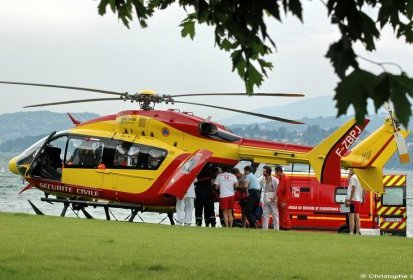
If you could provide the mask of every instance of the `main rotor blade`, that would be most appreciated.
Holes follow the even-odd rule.
[[[31,83],[12,82],[6,81],[0,81],[1,84],[21,85],[34,86],[42,87],[46,87],[59,88],[76,90],[83,91],[95,92],[99,93],[117,95],[123,95],[123,93],[113,92],[115,91],[110,91],[95,89],[79,87],[66,86],[58,85],[45,84]]]
[[[25,106],[22,108],[40,107],[47,106],[60,105],[64,104],[81,103],[86,102],[105,101],[112,101],[117,100],[115,101],[123,100],[119,98],[96,98],[94,99],[87,99],[77,100],[65,101],[49,103],[38,104]]]
[[[185,94],[175,95],[171,95],[169,96],[174,98],[177,97],[199,96],[249,96],[245,93],[196,93],[194,94]],[[250,96],[262,96],[271,97],[275,96],[282,97],[302,97],[306,96],[304,94],[296,93],[255,93]]]
[[[236,112],[239,113],[246,114],[254,116],[273,120],[293,124],[304,124],[304,123],[297,121],[273,116],[256,113],[229,108],[222,107],[211,105],[197,103],[181,101],[174,101],[174,103],[179,103],[193,105],[201,106],[219,109]]]

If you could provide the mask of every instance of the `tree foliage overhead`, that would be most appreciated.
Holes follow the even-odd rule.
[[[376,43],[380,38],[381,30],[388,25],[393,28],[395,36],[409,44],[413,44],[413,0],[327,0],[326,11],[331,19],[331,23],[337,26],[341,34],[341,38],[331,44],[326,54],[340,80],[336,88],[335,100],[337,100],[338,116],[345,114],[350,105],[354,106],[356,113],[357,120],[362,121],[367,112],[367,99],[371,98],[374,102],[376,111],[387,101],[391,101],[394,105],[396,114],[402,124],[407,127],[409,119],[412,113],[408,96],[413,97],[413,79],[406,74],[399,66],[399,74],[388,73],[385,63],[373,62],[357,55],[353,46],[359,41],[367,51],[374,51]],[[230,53],[233,67],[244,81],[247,94],[252,94],[255,88],[260,86],[267,73],[273,66],[265,57],[275,49],[275,41],[267,34],[267,27],[264,21],[266,17],[273,17],[281,22],[283,14],[291,14],[302,21],[302,0],[231,0],[105,0],[100,0],[98,8],[99,14],[104,15],[108,6],[128,28],[135,16],[142,27],[147,27],[147,21],[156,11],[165,9],[174,3],[178,3],[188,13],[181,23],[181,35],[193,39],[195,35],[195,24],[206,24],[215,27],[215,43],[221,49]],[[360,67],[359,62],[361,58],[373,63],[382,68],[382,73],[374,74]],[[365,12],[373,8],[379,12],[375,18]]]

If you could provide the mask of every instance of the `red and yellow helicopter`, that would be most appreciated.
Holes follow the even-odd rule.
[[[176,198],[182,198],[195,178],[201,179],[207,177],[214,166],[234,166],[241,160],[250,161],[254,164],[264,163],[285,165],[291,163],[310,163],[319,181],[325,184],[340,184],[340,168],[354,168],[364,188],[379,193],[383,193],[382,178],[382,168],[399,147],[400,161],[407,162],[409,158],[404,140],[409,132],[399,127],[396,120],[391,115],[380,128],[357,144],[353,145],[364,128],[368,123],[368,119],[361,126],[352,119],[315,147],[296,145],[243,138],[234,134],[222,125],[194,115],[176,110],[154,110],[157,103],[198,105],[242,113],[293,124],[301,123],[292,120],[250,112],[204,104],[175,100],[183,97],[205,95],[215,96],[230,95],[244,96],[246,93],[218,93],[167,95],[159,95],[150,90],[132,94],[86,88],[56,85],[0,81],[4,84],[60,88],[95,92],[117,96],[115,97],[77,100],[31,105],[25,107],[36,107],[85,102],[122,100],[136,102],[140,105],[140,110],[124,111],[82,123],[70,116],[75,126],[67,131],[55,132],[34,144],[9,162],[9,169],[14,173],[22,176],[30,184],[25,188],[36,187],[46,194],[44,201],[64,203],[63,215],[70,204],[81,210],[88,206],[100,206],[105,208],[107,218],[109,219],[108,209],[112,207],[132,209],[131,221],[139,211],[165,212],[171,215],[174,211]],[[255,93],[259,96],[304,96],[301,94]],[[50,193],[57,198],[49,198]]]

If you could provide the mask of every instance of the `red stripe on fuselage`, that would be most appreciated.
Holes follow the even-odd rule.
[[[105,121],[116,120],[116,115],[107,115],[109,116],[105,116],[90,120],[86,122],[82,123],[77,126],[77,128],[82,126],[85,125],[89,125],[91,124]]]
[[[321,183],[334,185],[339,184],[341,176],[341,172],[340,170],[341,166],[340,162],[342,157],[349,151],[349,148],[356,140],[369,122],[366,118],[362,126],[356,124],[352,125],[332,147],[327,153],[325,159],[323,163],[321,174]]]
[[[239,144],[242,146],[248,146],[260,148],[273,149],[282,150],[286,150],[290,152],[309,152],[313,147],[301,145],[288,144],[284,143],[267,141],[244,138],[243,138]]]

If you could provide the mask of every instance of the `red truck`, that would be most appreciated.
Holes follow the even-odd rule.
[[[342,232],[348,232],[348,228],[346,220],[347,214],[341,210],[345,200],[348,182],[347,174],[343,173],[340,186],[320,184],[316,178],[309,165],[301,164],[295,164],[290,170],[286,169],[285,173],[291,178],[291,188],[289,208],[292,229],[309,230],[322,230]],[[393,175],[383,175],[383,184],[385,192],[383,195],[377,195],[369,191],[365,193],[364,202],[361,206],[360,215],[362,230],[381,234],[402,235],[406,235],[406,175]],[[240,225],[241,221],[241,212],[238,203],[234,211],[234,221],[235,225]]]

